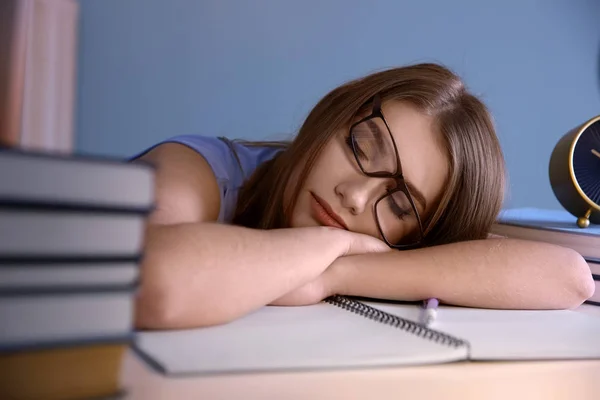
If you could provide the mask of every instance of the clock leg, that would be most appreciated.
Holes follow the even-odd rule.
[[[578,218],[577,223],[578,226],[583,229],[583,228],[587,228],[590,224],[589,218],[592,212],[592,209],[589,209],[583,217]]]

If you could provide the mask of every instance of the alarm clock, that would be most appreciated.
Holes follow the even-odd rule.
[[[557,143],[551,155],[549,169],[550,182],[554,193],[561,205],[570,213],[577,218],[577,225],[581,228],[587,228],[591,223],[600,225],[600,115],[567,132]]]

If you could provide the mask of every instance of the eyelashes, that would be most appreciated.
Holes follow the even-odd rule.
[[[345,138],[345,142],[348,147],[352,152],[356,151],[356,155],[361,159],[365,161],[368,161],[368,157],[358,144],[353,145],[352,137],[350,135]]]
[[[392,193],[391,188],[388,188],[388,196],[385,200],[386,206],[399,220],[403,220],[411,215],[411,209],[403,206],[399,205],[394,198],[394,194]],[[368,161],[368,157],[360,147],[357,143],[353,143],[352,137],[349,135],[345,137],[345,143],[352,153],[355,151],[357,156],[364,161]]]

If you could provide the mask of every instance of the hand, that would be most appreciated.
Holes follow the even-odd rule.
[[[342,239],[346,245],[345,251],[322,273],[315,279],[291,291],[272,302],[271,305],[286,306],[299,306],[315,304],[332,295],[335,294],[336,282],[338,276],[337,272],[344,268],[344,263],[349,259],[345,256],[370,253],[377,253],[386,252],[394,250],[381,240],[372,236],[333,228],[335,233],[342,235]]]
[[[324,275],[328,272],[326,271],[316,279],[286,294],[272,302],[270,305],[281,306],[301,306],[310,305],[318,303],[330,295],[325,282],[326,278]]]
[[[330,296],[337,294],[344,294],[344,279],[346,279],[346,275],[347,268],[352,267],[355,262],[355,257],[339,257],[318,277],[314,280],[282,296],[269,305],[288,306],[299,306],[315,304]]]
[[[346,234],[346,238],[348,245],[347,249],[343,256],[371,253],[379,253],[394,250],[388,246],[384,241],[369,235],[347,231],[342,231]]]
[[[285,306],[299,306],[310,305],[318,303],[324,299],[337,293],[338,286],[338,282],[343,272],[343,268],[347,267],[348,257],[340,257],[333,263],[320,275],[315,279],[273,301],[270,305]]]

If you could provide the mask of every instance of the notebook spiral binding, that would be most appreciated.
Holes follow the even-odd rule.
[[[375,321],[393,326],[406,331],[423,338],[442,344],[457,348],[464,346],[470,347],[468,342],[450,335],[434,330],[410,320],[379,310],[363,303],[340,295],[334,295],[323,300],[330,304],[352,312]]]

